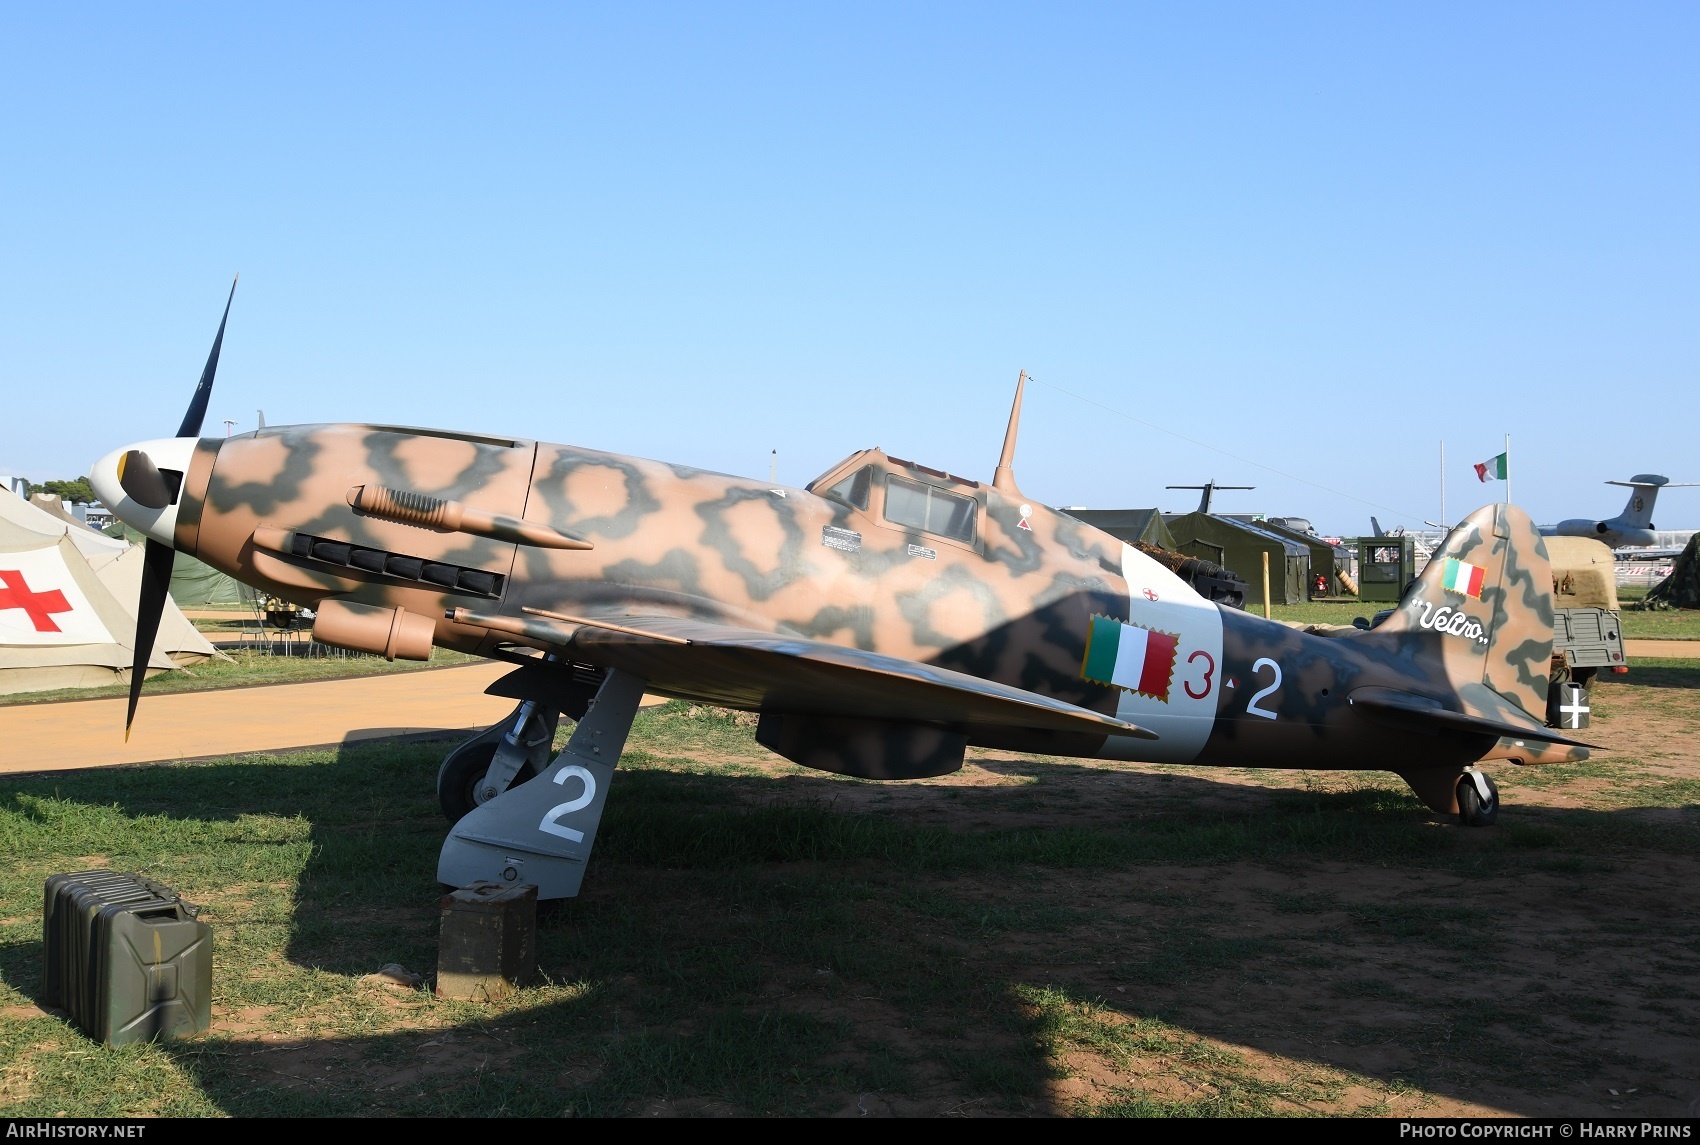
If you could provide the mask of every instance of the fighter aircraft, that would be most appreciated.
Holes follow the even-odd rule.
[[[109,507],[148,537],[135,648],[150,648],[176,549],[315,613],[316,640],[392,658],[425,660],[437,646],[513,663],[491,692],[519,701],[513,715],[450,753],[437,782],[450,827],[437,876],[453,886],[481,879],[538,884],[543,899],[576,895],[627,733],[645,691],[759,713],[758,741],[807,768],[884,781],[942,775],[960,768],[968,745],[1053,755],[1198,765],[1394,770],[1432,808],[1483,825],[1497,816],[1498,793],[1477,762],[1583,757],[1586,746],[1545,725],[1553,617],[1546,549],[1528,517],[1513,505],[1488,505],[1456,527],[1392,616],[1371,631],[1319,636],[1209,603],[1152,558],[1021,493],[1013,469],[1025,376],[1018,380],[1000,457],[989,484],[864,448],[801,489],[525,437],[365,424],[270,426],[227,438],[200,435],[225,330],[224,320],[177,435],[117,449],[94,465],[90,481]],[[557,719],[577,720],[565,750],[550,757]],[[134,719],[144,671],[133,671],[128,721]]]
[[[1663,475],[1639,474],[1626,481],[1607,481],[1606,484],[1628,487],[1631,492],[1624,509],[1618,516],[1604,520],[1570,519],[1559,522],[1556,526],[1544,526],[1539,530],[1543,535],[1585,537],[1602,541],[1612,548],[1656,546],[1660,543],[1651,517],[1659,491],[1663,488],[1693,487],[1694,483],[1672,483]]]

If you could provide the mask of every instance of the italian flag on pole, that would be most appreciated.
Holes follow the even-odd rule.
[[[1167,702],[1178,645],[1178,637],[1102,616],[1092,616],[1080,675],[1085,679],[1134,691]]]
[[[1476,463],[1474,467],[1480,481],[1484,483],[1490,480],[1505,480],[1508,475],[1507,454],[1502,453],[1482,463]]]

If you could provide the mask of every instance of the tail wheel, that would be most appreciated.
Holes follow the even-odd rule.
[[[1460,820],[1464,825],[1473,827],[1490,826],[1496,822],[1499,809],[1499,798],[1497,787],[1489,776],[1479,771],[1470,771],[1461,776],[1458,782],[1457,792]]]

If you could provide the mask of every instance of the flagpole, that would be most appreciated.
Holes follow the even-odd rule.
[[[1445,494],[1445,460],[1444,439],[1440,443],[1440,495],[1441,525],[1443,529],[1449,528],[1445,506],[1446,501]]]
[[[1504,452],[1505,460],[1505,502],[1510,505],[1511,499],[1510,494],[1511,486],[1509,458],[1510,448],[1510,436],[1508,432],[1505,436],[1505,448]]]

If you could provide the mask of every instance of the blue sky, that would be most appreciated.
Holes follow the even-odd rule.
[[[863,445],[989,480],[1016,371],[1033,373],[1017,471],[1029,496],[1055,504],[1191,506],[1161,486],[1213,479],[1260,486],[1220,508],[1308,515],[1332,532],[1439,517],[1437,449],[1447,441],[1449,516],[1499,495],[1469,471],[1513,434],[1513,495],[1540,520],[1616,512],[1623,498],[1599,482],[1648,470],[1700,481],[1693,442],[1700,350],[1700,9],[1692,5],[858,5],[156,7],[7,5],[0,15],[0,469],[40,478],[80,473],[107,448],[174,430],[205,355],[232,272],[242,272],[209,423],[367,420],[519,433],[764,477],[775,447],[782,481],[799,484]],[[1700,526],[1699,489],[1666,496],[1660,527]],[[1099,408],[1105,406],[1225,451],[1216,453]]]

